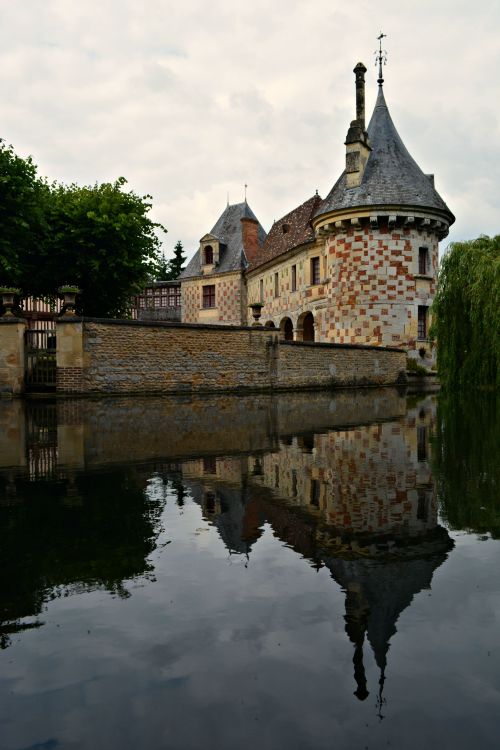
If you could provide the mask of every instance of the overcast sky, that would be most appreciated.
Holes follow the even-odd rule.
[[[191,256],[201,236],[211,229],[226,204],[243,201],[245,181],[248,185],[248,202],[265,228],[318,190],[324,198],[344,168],[344,137],[355,110],[353,67],[359,59],[367,65],[367,115],[371,114],[377,90],[374,54],[380,29],[388,35],[383,44],[388,53],[384,90],[392,116],[405,144],[424,172],[435,174],[436,187],[458,219],[442,248],[450,241],[500,233],[500,0],[355,0],[302,0],[174,0],[0,0],[0,134],[21,156],[32,155],[42,175],[55,180],[88,184],[125,176],[134,192],[153,194],[154,217],[169,229],[163,245],[169,254],[179,238]]]

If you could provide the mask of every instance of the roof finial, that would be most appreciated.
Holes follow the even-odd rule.
[[[227,207],[229,207],[229,191],[227,191]]]
[[[244,188],[244,198],[246,204],[247,202],[247,187],[248,187],[247,183],[245,183]]]
[[[387,63],[387,52],[384,50],[382,50],[382,39],[388,36],[381,32],[377,38],[379,42],[379,50],[375,52],[375,65],[379,65],[379,74],[378,83],[381,87],[384,81],[383,77],[382,66]]]

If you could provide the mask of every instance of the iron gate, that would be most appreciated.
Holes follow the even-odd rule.
[[[54,329],[28,329],[25,333],[25,386],[27,390],[46,391],[55,390],[56,384],[56,333]]]

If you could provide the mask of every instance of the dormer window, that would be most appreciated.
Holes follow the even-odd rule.
[[[214,256],[213,247],[210,245],[206,245],[204,249],[204,264],[207,265],[213,265],[214,260]]]

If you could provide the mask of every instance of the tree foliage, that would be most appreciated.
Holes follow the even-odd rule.
[[[24,295],[49,298],[54,296],[58,287],[68,283],[77,285],[82,291],[77,300],[77,311],[88,316],[114,317],[127,315],[132,295],[140,291],[151,277],[156,275],[159,261],[160,234],[165,228],[148,216],[152,206],[150,196],[140,196],[126,189],[126,180],[120,177],[116,182],[90,186],[50,184],[38,177],[31,158],[24,160],[14,154],[12,147],[0,146],[0,278],[0,283],[19,285]]]
[[[21,261],[34,249],[39,246],[41,230],[41,226],[43,222],[40,201],[42,183],[37,176],[36,167],[31,159],[22,159],[15,154],[11,146],[7,146],[0,138],[0,283],[7,286],[19,286],[23,280]]]
[[[492,390],[484,392],[476,391],[472,394],[460,392],[441,392],[438,403],[436,431],[433,441],[432,457],[433,471],[437,486],[441,514],[452,529],[473,531],[482,534],[489,532],[495,538],[500,538],[500,464],[498,460],[498,446],[500,442],[500,401],[498,393]]]
[[[174,250],[174,256],[170,261],[163,255],[159,263],[157,275],[157,280],[162,281],[168,281],[177,279],[180,275],[183,269],[184,263],[186,258],[184,254],[182,242],[179,240],[176,244]]]
[[[483,236],[473,241],[453,243],[442,260],[436,297],[432,308],[433,322],[431,334],[437,341],[437,362],[441,380],[445,387],[452,388],[463,386],[490,385],[500,386],[500,235],[492,238]]]

